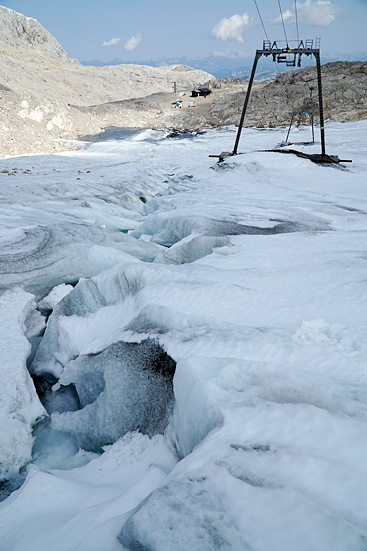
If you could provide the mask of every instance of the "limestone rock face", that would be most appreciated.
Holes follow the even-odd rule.
[[[55,38],[36,20],[25,16],[5,7],[0,6],[0,48],[6,51],[19,51],[25,50],[28,54],[32,53],[46,57],[53,60],[65,62],[71,61],[65,51]]]
[[[272,127],[290,124],[292,110],[299,109],[310,94],[310,87],[313,87],[313,100],[317,103],[316,112],[316,120],[318,120],[318,99],[317,74],[315,65],[304,68],[290,71],[282,74],[274,81],[255,87],[252,91],[245,120],[245,126]],[[367,117],[367,62],[356,61],[352,62],[333,62],[321,66],[323,95],[324,117],[326,121],[354,121]],[[214,103],[210,113],[215,123],[238,124],[246,93],[243,90],[230,95],[224,95]]]

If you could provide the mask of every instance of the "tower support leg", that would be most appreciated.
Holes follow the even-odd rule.
[[[324,117],[323,106],[322,83],[321,76],[321,72],[320,57],[319,52],[313,52],[316,59],[317,71],[318,88],[319,110],[320,127],[321,141],[321,152],[322,156],[326,156],[325,140]]]
[[[288,130],[285,142],[288,143],[288,140],[290,133],[294,118],[294,114],[292,114],[291,120]]]
[[[236,138],[232,155],[237,155],[237,152],[240,138],[245,117],[248,104],[255,75],[258,61],[262,54],[257,51],[255,57],[250,78],[248,86],[245,100],[240,120]]]

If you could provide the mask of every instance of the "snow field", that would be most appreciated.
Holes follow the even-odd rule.
[[[1,215],[6,251],[7,284],[24,302],[6,301],[4,312],[12,311],[16,321],[9,328],[10,341],[17,333],[25,348],[25,330],[15,314],[34,293],[41,299],[60,283],[77,285],[65,295],[59,287],[54,292],[59,302],[45,299],[40,309],[54,309],[30,370],[40,376],[50,373],[59,380],[53,391],[75,383],[82,409],[50,413],[51,429],[75,437],[78,443],[64,460],[66,470],[54,468],[47,458],[28,466],[27,482],[0,505],[0,551],[36,550],[115,551],[119,549],[183,550],[330,551],[364,551],[366,547],[366,376],[366,264],[367,226],[365,190],[367,164],[364,153],[367,125],[364,121],[351,124],[332,124],[327,129],[328,151],[354,160],[347,168],[322,167],[292,156],[259,152],[282,140],[283,131],[245,131],[240,147],[248,151],[217,166],[207,154],[232,149],[234,129],[211,130],[190,140],[166,139],[161,132],[139,133],[130,140],[98,142],[81,151],[40,160],[44,174],[15,176],[21,185],[10,192],[10,215]],[[133,432],[124,424],[130,413],[121,414],[127,399],[129,412],[138,417],[153,409],[158,396],[169,396],[169,390],[151,392],[150,379],[141,379],[137,361],[126,351],[146,346],[147,338],[158,343],[177,364],[173,384],[175,403],[164,437],[159,422],[145,435]],[[36,256],[27,248],[34,264],[17,276],[22,249],[19,244],[26,232],[49,231],[51,225],[56,237]],[[20,438],[23,465],[28,461],[30,444]],[[127,198],[121,198],[121,219],[114,199],[121,185]],[[86,166],[94,168],[94,180],[84,171],[73,184],[70,179]],[[85,453],[107,443],[111,444],[102,455]],[[16,160],[21,167],[35,166],[35,158]],[[29,345],[18,358],[23,372]],[[28,203],[33,189],[41,204]],[[301,142],[308,128],[294,132]],[[148,410],[138,411],[145,396]],[[88,206],[80,199],[86,189]],[[54,174],[55,162],[64,172]],[[130,360],[131,370],[120,370]],[[26,292],[17,287],[22,280]]]

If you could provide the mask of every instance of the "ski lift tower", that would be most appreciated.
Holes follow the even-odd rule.
[[[312,132],[312,142],[306,142],[309,143],[314,144],[315,141],[314,136],[314,118],[316,106],[315,102],[312,99],[312,95],[314,88],[312,85],[309,89],[310,89],[310,93],[309,98],[306,99],[303,104],[299,109],[294,109],[292,113],[291,119],[287,134],[285,141],[280,145],[283,146],[290,145],[288,140],[293,122],[296,116],[300,117],[304,117],[305,115],[309,116],[311,120]]]
[[[301,67],[301,60],[302,56],[315,56],[317,72],[318,94],[319,114],[321,141],[321,154],[316,154],[310,155],[292,150],[270,150],[279,152],[299,154],[300,156],[309,158],[313,161],[319,163],[328,163],[351,162],[351,161],[341,161],[337,155],[327,155],[325,145],[324,117],[320,57],[320,40],[318,37],[315,42],[311,39],[297,41],[297,46],[291,49],[287,42],[285,47],[281,47],[282,42],[265,40],[263,43],[263,48],[256,51],[255,57],[245,99],[233,150],[232,152],[224,152],[219,155],[211,155],[211,157],[218,157],[220,162],[226,158],[238,154],[238,147],[245,118],[258,62],[261,56],[272,57],[273,61],[279,63],[285,63],[287,67]]]

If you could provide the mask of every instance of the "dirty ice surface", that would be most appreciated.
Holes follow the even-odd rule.
[[[284,130],[244,130],[239,154],[218,165],[209,155],[233,149],[235,128],[214,129],[192,136],[157,131],[111,132],[74,153],[0,160],[0,379],[0,551],[119,551],[123,550],[178,551],[366,551],[367,547],[367,188],[367,121],[326,126],[327,152],[354,163],[336,166],[321,166],[295,156],[266,152],[284,140]],[[292,131],[293,148],[318,153],[321,145],[305,146],[310,130],[305,127]]]

